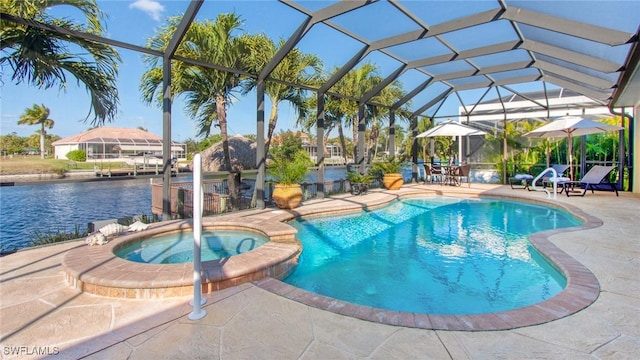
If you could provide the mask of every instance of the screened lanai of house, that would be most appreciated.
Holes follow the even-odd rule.
[[[55,158],[66,159],[66,155],[69,151],[79,149],[86,151],[86,159],[92,161],[117,161],[130,156],[158,156],[162,155],[163,145],[163,139],[159,136],[140,129],[105,127],[97,127],[88,131],[58,140],[52,144],[55,148]],[[186,145],[172,142],[171,149],[171,158],[186,159]]]
[[[555,90],[564,89],[584,98],[628,122],[631,131],[635,128],[635,114],[638,109],[638,65],[639,3],[634,1],[405,1],[400,0],[378,1],[266,1],[244,2],[194,0],[173,5],[172,14],[183,17],[167,49],[161,52],[112,38],[75,33],[73,35],[103,42],[125,49],[162,57],[166,63],[173,59],[227,71],[242,73],[242,69],[231,69],[173,55],[191,22],[215,18],[219,13],[233,11],[242,15],[247,29],[287,41],[260,73],[248,75],[258,80],[255,92],[258,176],[257,180],[258,206],[264,207],[263,197],[265,168],[264,138],[265,128],[265,82],[280,81],[272,76],[273,71],[288,52],[295,48],[314,53],[323,58],[327,79],[319,88],[297,84],[317,97],[317,120],[316,124],[318,148],[324,148],[323,135],[327,125],[324,118],[324,104],[327,96],[347,98],[358,104],[358,138],[355,164],[364,164],[364,134],[368,107],[386,108],[385,117],[390,126],[389,152],[395,154],[394,128],[400,121],[408,123],[410,131],[415,137],[419,118],[429,118],[433,124],[447,118],[458,118],[460,106],[469,118],[481,114],[483,101],[513,96],[521,98],[532,110],[548,114],[542,118],[552,121],[550,99]],[[336,93],[334,87],[346,74],[366,63],[374,63],[383,80],[358,94]],[[170,154],[171,134],[171,99],[166,96],[163,118],[165,154]],[[384,88],[401,83],[404,96],[386,104],[376,97]],[[4,19],[34,26],[41,25],[3,14]],[[170,172],[165,170],[165,198],[169,197]],[[110,19],[109,27],[126,26]],[[321,165],[317,183],[323,182]],[[532,91],[542,96],[535,98],[528,96]],[[631,144],[630,155],[638,148]],[[165,165],[171,160],[165,155]]]

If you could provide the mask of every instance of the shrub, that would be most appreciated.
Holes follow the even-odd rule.
[[[161,220],[157,215],[153,214],[151,216],[144,214],[140,214],[142,215],[134,216],[127,216],[123,218],[118,219],[118,223],[122,225],[128,226],[136,222],[137,221],[147,224],[153,223],[161,221]]]
[[[85,150],[81,150],[80,149],[76,150],[73,150],[67,153],[66,156],[69,160],[78,161],[78,162],[82,162],[86,161],[86,154]]]
[[[48,231],[42,232],[36,230],[30,234],[30,246],[37,246],[57,243],[69,240],[73,240],[87,237],[89,234],[89,230],[88,226],[85,230],[81,230],[81,226],[76,225],[73,231],[66,231],[58,229],[54,231]],[[160,221],[159,217],[155,215],[151,215],[141,214],[142,215],[125,217],[117,221],[122,225],[128,226],[139,220],[140,221],[147,224]]]
[[[76,226],[74,231],[70,232],[60,230],[45,232],[36,231],[31,234],[30,239],[30,246],[36,246],[50,244],[61,242],[69,240],[79,239],[88,236],[88,230],[81,231],[79,226]]]
[[[373,164],[370,170],[370,174],[375,178],[380,179],[386,174],[396,173],[400,173],[403,164],[403,160],[399,158],[393,158],[393,157],[383,161],[377,162]]]
[[[61,178],[64,177],[67,172],[68,171],[64,168],[56,167],[54,168],[52,168],[52,172],[56,174]]]
[[[302,149],[302,142],[299,136],[294,135],[290,132],[280,134],[280,143],[270,148],[272,160],[268,167],[268,173],[275,178],[275,181],[282,184],[289,185],[304,182],[309,167],[313,166],[313,162],[311,161],[307,152]]]
[[[368,184],[372,182],[372,178],[370,175],[366,174],[361,174],[357,172],[352,171],[348,171],[346,175],[347,180],[351,182],[352,183],[357,183]]]
[[[294,154],[292,158],[286,157],[274,157],[273,161],[269,164],[268,173],[275,178],[275,181],[282,184],[289,185],[303,182],[306,178],[306,174],[308,173],[308,168],[313,165],[307,153],[303,150],[300,150]]]

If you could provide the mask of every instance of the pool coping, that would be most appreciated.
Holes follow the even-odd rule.
[[[114,254],[117,249],[131,242],[161,234],[183,231],[192,231],[192,220],[179,220],[162,223],[151,224],[147,230],[116,236],[105,245],[83,246],[70,250],[62,259],[62,269],[68,284],[81,291],[102,296],[142,299],[181,296],[193,294],[194,273],[192,263],[172,264],[155,264],[139,263],[123,259]],[[296,230],[285,224],[277,222],[241,219],[226,219],[211,217],[203,219],[203,229],[240,230],[256,232],[267,237],[269,241],[261,246],[248,252],[222,259],[201,262],[202,293],[207,293],[270,276],[281,278],[286,277],[296,266],[301,250],[301,245],[295,238]]]
[[[543,199],[534,199],[510,195],[483,193],[458,188],[454,194],[420,188],[404,187],[398,191],[374,190],[365,195],[358,196],[340,195],[306,202],[303,206],[292,210],[266,209],[203,219],[203,226],[212,228],[256,231],[270,237],[271,241],[252,251],[218,261],[203,262],[202,292],[211,292],[247,282],[278,295],[312,307],[376,323],[433,330],[479,331],[505,330],[547,323],[577,313],[590,305],[599,297],[600,287],[598,280],[591,271],[552,243],[549,237],[567,232],[591,229],[602,225],[603,221],[571,205]],[[339,214],[382,207],[400,198],[439,195],[454,197],[487,197],[502,198],[541,204],[566,210],[585,222],[579,226],[536,233],[529,237],[532,245],[567,277],[567,284],[564,290],[550,299],[527,307],[496,313],[473,315],[440,315],[393,311],[354,304],[306,291],[280,281],[288,275],[297,264],[302,247],[295,237],[296,230],[285,222],[298,218]],[[79,290],[97,295],[128,298],[158,298],[193,294],[193,269],[191,264],[141,264],[121,259],[113,254],[113,249],[136,235],[124,235],[103,246],[84,246],[70,251],[65,255],[62,264],[67,282]],[[191,229],[191,221],[182,220],[152,225],[144,232],[153,233]]]
[[[586,213],[577,207],[541,199],[533,199],[501,194],[482,194],[464,191],[443,195],[449,197],[482,197],[501,198],[542,204],[566,210],[585,222],[579,226],[540,232],[530,235],[529,239],[533,246],[554,266],[567,278],[566,288],[555,296],[540,303],[512,310],[486,314],[452,315],[441,315],[394,311],[355,304],[307,291],[285,283],[275,278],[267,278],[254,282],[256,286],[291,300],[316,308],[372,322],[390,325],[435,330],[464,331],[491,331],[506,330],[547,323],[579,312],[595,302],[600,292],[600,285],[594,274],[586,267],[552,243],[549,237],[567,232],[591,229],[604,225],[602,220]],[[298,210],[290,220],[297,217],[320,216],[354,211],[358,209],[381,207],[399,198],[422,196],[436,196],[419,189],[404,191],[393,194],[387,201],[377,199],[363,206],[345,204],[332,210],[324,209],[310,211]]]

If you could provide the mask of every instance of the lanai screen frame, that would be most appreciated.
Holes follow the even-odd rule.
[[[163,217],[169,218],[171,122],[171,99],[170,94],[171,60],[177,60],[192,64],[250,76],[257,80],[257,100],[256,117],[258,177],[256,181],[258,208],[264,208],[265,159],[264,148],[264,98],[266,81],[284,82],[270,77],[271,73],[290,50],[294,48],[314,25],[321,23],[363,44],[362,48],[323,85],[316,89],[298,84],[290,84],[316,92],[317,99],[317,148],[323,149],[324,115],[324,102],[326,94],[346,98],[330,89],[371,51],[379,51],[399,61],[401,65],[378,85],[356,101],[359,109],[358,139],[356,165],[362,165],[364,161],[365,106],[384,106],[390,109],[390,155],[395,154],[395,112],[424,89],[435,83],[446,84],[449,88],[412,111],[410,117],[410,129],[413,136],[417,135],[417,121],[419,117],[437,118],[437,112],[445,99],[462,91],[475,88],[498,89],[518,83],[540,81],[572,89],[609,107],[611,113],[633,121],[631,116],[622,111],[616,113],[611,105],[618,96],[620,82],[625,76],[626,66],[547,44],[526,39],[519,30],[519,26],[525,25],[548,30],[553,34],[563,34],[612,46],[631,44],[636,48],[640,31],[629,33],[515,7],[508,6],[504,0],[496,0],[496,8],[449,21],[430,27],[397,0],[388,0],[389,4],[406,16],[407,20],[419,26],[418,30],[375,41],[368,41],[332,22],[333,18],[379,2],[372,0],[354,0],[338,2],[316,11],[307,10],[295,1],[279,0],[284,4],[307,16],[281,49],[259,74],[251,74],[238,70],[176,56],[175,51],[205,0],[191,0],[172,39],[164,52],[85,33],[73,31],[1,13],[5,20],[74,36],[163,58],[163,175]],[[390,47],[444,34],[497,20],[507,20],[518,35],[518,40],[494,44],[470,50],[458,51],[450,47],[452,54],[405,62],[389,51]],[[525,50],[530,56],[530,61],[482,68],[476,66],[474,71],[443,74],[435,76],[422,69],[426,66],[461,59],[473,65],[470,58],[514,49]],[[371,99],[408,69],[424,72],[430,78],[407,93],[402,99],[390,106],[374,103]],[[597,77],[537,59],[535,53],[567,61],[574,61],[591,70],[620,73],[616,85]],[[509,79],[492,79],[494,73],[526,68],[537,69],[537,74]],[[470,76],[482,77],[482,81],[471,84],[452,85],[454,80]],[[318,194],[323,195],[323,158],[319,157],[318,164],[320,168],[318,176]],[[436,106],[436,112],[427,116],[424,112]],[[415,145],[412,151],[415,163],[418,154]],[[626,67],[638,65],[629,63]]]

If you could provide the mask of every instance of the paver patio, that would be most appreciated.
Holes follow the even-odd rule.
[[[205,295],[207,316],[194,322],[185,317],[191,310],[188,297],[137,300],[103,297],[79,292],[65,282],[60,263],[65,251],[86,245],[82,242],[74,242],[22,251],[0,258],[0,344],[1,358],[41,358],[37,353],[50,354],[52,358],[127,359],[217,359],[351,359],[355,358],[388,359],[428,358],[433,359],[507,359],[522,358],[555,359],[561,358],[634,359],[640,346],[640,228],[638,221],[640,196],[622,192],[619,197],[607,192],[597,192],[581,198],[559,196],[555,202],[577,207],[585,213],[601,220],[603,224],[597,228],[562,233],[549,237],[553,243],[592,271],[600,283],[600,295],[592,305],[573,315],[544,324],[503,331],[448,331],[416,329],[369,322],[314,308],[272,293],[252,282]],[[513,190],[506,186],[472,184],[471,189],[435,185],[431,186],[409,184],[399,192],[422,192],[429,194],[467,193],[527,198],[544,201],[544,193]],[[369,195],[349,198],[354,201],[378,201],[383,194],[373,192]],[[305,207],[330,206],[330,200],[306,202]]]

